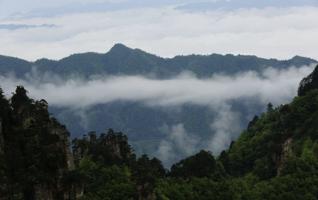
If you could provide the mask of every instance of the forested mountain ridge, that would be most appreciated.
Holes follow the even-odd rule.
[[[304,79],[301,83],[298,96],[289,104],[282,105],[275,108],[269,104],[266,112],[259,116],[255,116],[238,140],[233,142],[229,148],[216,157],[210,152],[204,150],[173,165],[169,171],[165,170],[159,160],[155,158],[150,158],[146,155],[137,158],[128,142],[128,138],[122,133],[111,130],[98,136],[93,132],[81,138],[74,139],[72,143],[73,155],[69,155],[68,136],[65,128],[48,115],[46,101],[35,101],[27,97],[24,87],[18,87],[15,93],[9,101],[1,95],[0,102],[1,115],[0,144],[0,157],[1,161],[0,172],[0,199],[88,199],[93,200],[106,199],[119,200],[124,199],[167,200],[226,199],[230,200],[269,199],[304,199],[309,200],[318,199],[318,107],[317,66],[313,73]],[[48,196],[40,196],[42,190],[44,188]]]
[[[75,54],[59,60],[40,59],[34,62],[29,62],[21,59],[10,57],[0,56],[0,74],[4,74],[12,72],[16,74],[18,78],[23,78],[28,73],[32,72],[32,69],[36,69],[38,73],[43,73],[47,72],[56,74],[63,77],[72,77],[77,76],[85,78],[96,75],[137,75],[154,76],[158,78],[168,78],[176,76],[185,71],[191,72],[200,77],[208,77],[216,73],[232,74],[251,70],[256,71],[260,71],[267,67],[283,69],[292,66],[299,67],[305,65],[309,65],[318,61],[308,58],[296,56],[288,60],[266,59],[253,56],[238,55],[236,56],[230,54],[224,55],[217,54],[205,55],[199,55],[177,56],[173,58],[163,58],[150,54],[139,49],[133,49],[121,44],[116,44],[105,54],[91,52],[87,53]]]
[[[0,56],[0,80],[7,83],[3,88],[8,95],[14,86],[22,84],[29,88],[35,94],[34,89],[50,88],[54,90],[51,86],[63,89],[71,85],[90,86],[98,81],[112,83],[112,78],[120,78],[134,76],[156,81],[164,80],[179,80],[183,72],[195,80],[215,80],[214,75],[219,76],[238,77],[242,74],[251,72],[259,75],[260,79],[267,75],[265,71],[270,67],[279,72],[294,68],[301,69],[303,65],[309,65],[318,62],[313,59],[297,56],[288,60],[266,59],[254,56],[213,54],[209,55],[199,55],[177,56],[173,58],[162,58],[138,49],[133,49],[121,44],[117,44],[106,53],[87,53],[75,54],[59,60],[40,59],[32,62],[10,57]],[[129,136],[131,143],[139,155],[145,153],[155,156],[160,156],[161,152],[156,151],[162,142],[169,141],[169,134],[177,127],[183,127],[185,133],[201,141],[208,141],[218,132],[210,126],[218,119],[221,114],[205,105],[192,104],[192,99],[185,103],[170,107],[160,106],[148,106],[144,101],[116,100],[105,103],[98,103],[74,109],[72,105],[64,106],[63,102],[56,101],[53,105],[48,98],[50,105],[49,112],[66,125],[74,137],[80,136],[91,130],[102,132],[106,127],[122,131]],[[248,122],[250,115],[262,113],[265,109],[264,102],[259,102],[259,97],[251,96],[249,105],[241,98],[228,101],[224,101],[230,112],[238,113],[243,116],[237,118],[237,127],[241,130]],[[187,155],[182,154],[179,150],[174,148],[175,156],[165,159],[161,156],[164,161],[165,165],[170,165],[177,160]],[[88,96],[92,99],[97,96],[93,93],[102,93],[110,97],[116,96],[116,92],[110,92],[92,87],[92,94]],[[196,151],[210,144],[200,143],[194,147]],[[73,95],[70,91],[52,97]],[[237,138],[238,134],[231,132],[229,140]],[[39,98],[43,98],[41,92],[37,92]],[[136,87],[147,86],[143,83]],[[71,90],[77,93],[81,91]],[[224,146],[228,146],[228,140]],[[292,98],[293,94],[287,98]]]
[[[246,129],[237,140],[232,143],[229,149],[222,152],[215,160],[211,157],[209,158],[204,152],[188,158],[172,166],[170,173],[173,178],[159,181],[156,192],[161,195],[161,199],[261,199],[318,199],[318,125],[318,89],[317,85],[318,77],[317,75],[318,65],[313,73],[302,80],[299,89],[299,95],[289,104],[282,105],[275,108],[270,104],[268,105],[267,112],[253,118]],[[206,162],[210,162],[210,171],[207,168]]]

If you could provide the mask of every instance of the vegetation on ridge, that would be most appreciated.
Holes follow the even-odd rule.
[[[27,96],[26,89],[18,86],[15,93],[9,101],[0,93],[0,199],[53,199],[116,200],[126,199],[165,200],[169,199],[186,200],[224,199],[228,200],[265,199],[277,200],[286,199],[299,199],[312,200],[318,198],[318,89],[315,85],[318,77],[314,74],[317,70],[302,82],[299,95],[289,104],[279,106],[275,108],[269,103],[267,112],[253,119],[237,141],[233,142],[229,148],[216,157],[210,152],[202,150],[197,154],[184,159],[172,166],[170,170],[164,169],[160,161],[155,158],[150,158],[146,155],[137,158],[129,144],[126,136],[122,133],[111,130],[98,136],[93,132],[81,138],[73,139],[71,154],[67,129],[49,116],[47,109],[48,105],[44,100],[35,101]]]

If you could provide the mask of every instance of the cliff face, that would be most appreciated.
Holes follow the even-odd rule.
[[[292,154],[292,144],[293,140],[292,138],[289,138],[283,143],[282,147],[282,151],[280,153],[279,158],[276,162],[277,170],[277,176],[280,176],[283,169],[286,164],[286,162]]]
[[[65,174],[74,168],[73,158],[70,149],[69,134],[65,127],[49,116],[47,103],[43,100],[35,101],[27,96],[27,91],[22,87],[17,87],[16,91],[9,102],[1,95],[0,106],[1,113],[0,120],[0,152],[1,166],[0,171],[6,178],[0,179],[0,199],[13,199],[38,200],[59,200],[68,199],[69,193],[68,188],[65,188],[63,182]]]

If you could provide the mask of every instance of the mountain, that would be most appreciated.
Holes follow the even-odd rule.
[[[267,199],[271,200],[288,199],[317,199],[318,167],[318,134],[317,130],[318,114],[318,88],[317,84],[318,78],[316,75],[318,69],[318,65],[313,73],[307,77],[301,82],[299,90],[300,94],[289,104],[281,105],[275,108],[269,106],[267,111],[253,119],[237,140],[233,142],[229,148],[221,153],[219,157],[215,159],[204,150],[195,155],[188,157],[173,165],[170,172],[172,178],[159,181],[156,190],[157,194],[163,199]],[[306,91],[302,90],[306,87]]]
[[[150,158],[146,155],[136,157],[125,135],[121,132],[116,132],[111,129],[106,133],[97,134],[91,131],[88,136],[73,139],[72,144],[72,155],[68,143],[68,133],[66,128],[48,114],[45,100],[36,101],[28,97],[24,88],[19,86],[9,102],[0,91],[0,199],[47,200],[104,200],[108,199],[117,200],[127,199],[150,200],[195,200],[200,199],[233,200],[260,200],[264,199],[273,200],[289,199],[293,200],[302,199],[309,200],[318,198],[317,190],[318,178],[318,105],[317,66],[313,73],[303,79],[299,87],[300,94],[289,103],[275,107],[269,104],[266,112],[254,117],[236,141],[232,142],[231,146],[216,157],[211,152],[204,150],[181,160],[176,163],[168,170],[163,168],[161,161],[156,158]]]
[[[0,56],[0,73],[3,75],[7,73],[13,72],[14,73],[19,77],[21,77],[25,75],[26,73],[30,72],[31,66],[32,68],[32,63],[28,62],[28,61],[17,58],[5,56]]]
[[[69,128],[73,138],[86,134],[90,131],[103,132],[106,128],[111,128],[125,132],[138,155],[145,153],[154,156],[159,156],[163,161],[165,166],[169,166],[177,160],[183,158],[196,150],[209,146],[209,142],[217,133],[221,134],[226,133],[229,141],[236,139],[241,131],[247,124],[251,116],[263,112],[266,108],[263,102],[259,102],[255,97],[244,99],[237,99],[226,103],[228,107],[212,109],[204,105],[194,105],[190,103],[174,106],[149,106],[142,102],[128,101],[114,101],[107,103],[95,104],[88,107],[78,108],[63,106],[50,106],[48,111]],[[59,60],[40,59],[34,62],[25,61],[21,59],[3,56],[0,57],[0,76],[7,77],[8,73],[15,73],[17,79],[25,79],[31,82],[36,79],[36,87],[40,87],[48,82],[53,82],[57,85],[62,85],[68,80],[79,79],[83,81],[93,80],[97,77],[113,75],[111,76],[129,75],[144,76],[154,79],[172,79],[181,73],[186,72],[193,74],[200,80],[216,74],[233,75],[250,71],[260,73],[270,67],[277,69],[288,69],[292,66],[299,67],[318,62],[312,59],[298,56],[288,60],[266,59],[254,56],[213,54],[209,55],[199,55],[177,56],[173,58],[162,58],[138,49],[133,49],[121,44],[117,44],[106,53],[87,53],[75,54]],[[217,120],[231,120],[234,128],[230,129],[225,126],[220,127],[212,124]],[[214,153],[218,153],[229,144],[226,140]],[[178,141],[180,140],[190,144],[189,150],[184,151],[185,146]],[[165,151],[171,151],[176,154],[164,159]],[[231,119],[230,113],[234,115],[236,122]],[[227,109],[230,114],[224,113]],[[170,144],[170,139],[175,142]],[[55,76],[59,77],[55,81]],[[100,90],[94,92],[104,92]],[[223,129],[219,131],[215,129]]]
[[[23,78],[27,73],[32,71],[32,67],[42,73],[47,72],[56,74],[65,77],[70,77],[75,75],[86,78],[95,75],[137,75],[154,76],[160,78],[166,78],[173,77],[185,71],[191,72],[200,77],[208,77],[216,73],[230,74],[247,71],[261,71],[266,67],[270,67],[283,69],[292,66],[298,67],[304,65],[309,65],[318,61],[308,58],[296,56],[288,60],[267,59],[250,56],[239,55],[235,56],[230,54],[226,55],[213,54],[209,55],[200,55],[178,56],[171,58],[163,58],[150,54],[139,49],[133,49],[121,44],[116,44],[106,54],[90,53],[75,54],[57,61],[46,59],[40,59],[34,62],[30,62],[16,58],[0,56],[0,73],[3,74],[13,72],[20,78]]]

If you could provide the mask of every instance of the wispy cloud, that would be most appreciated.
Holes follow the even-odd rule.
[[[192,132],[186,129],[186,124],[182,121],[162,128],[163,138],[156,143],[157,150],[149,153],[162,159],[167,166],[179,159],[190,155],[201,149],[207,149],[217,154],[238,137],[242,128],[242,121],[248,120],[256,113],[248,110],[253,104],[266,105],[269,101],[276,105],[289,102],[296,94],[299,82],[313,70],[314,66],[304,66],[300,68],[291,67],[283,70],[269,68],[260,73],[249,72],[241,73],[232,76],[220,75],[215,75],[209,78],[201,79],[187,73],[165,80],[152,79],[140,76],[121,76],[101,77],[88,80],[75,79],[63,80],[58,75],[48,74],[40,76],[34,72],[25,80],[20,80],[11,75],[0,76],[0,84],[8,97],[17,85],[24,85],[29,92],[30,96],[36,99],[46,99],[51,106],[74,110],[84,123],[81,124],[88,126],[89,121],[86,117],[86,112],[92,106],[117,102],[134,102],[152,108],[167,108],[173,113],[174,108],[180,108],[184,105],[193,105],[206,107],[214,116],[210,123],[211,134]],[[232,107],[235,101],[239,101],[242,105],[246,103],[244,116]]]
[[[246,9],[250,9],[257,8],[259,9],[271,7],[282,8],[294,7],[305,6],[318,6],[318,2],[314,0],[268,0],[264,1],[248,0],[217,0],[213,1],[198,1],[182,5],[176,8],[189,11],[204,11],[221,9],[225,10]]]
[[[0,24],[0,29],[11,30],[25,29],[40,28],[53,28],[57,27],[56,25],[52,24],[42,24],[38,25],[22,24]]]
[[[199,146],[201,142],[199,137],[192,133],[192,134],[188,133],[185,128],[183,124],[177,124],[170,127],[166,127],[166,130],[164,131],[167,136],[160,143],[157,152],[154,153],[156,157],[160,158],[163,162],[164,164],[169,166],[170,165],[174,162],[181,158],[183,158],[195,153],[198,149]]]
[[[211,132],[213,132],[213,134],[209,139],[206,145],[208,147],[205,147],[213,152],[213,153],[218,154],[223,150],[227,148],[233,140],[235,140],[239,135],[239,134],[243,127],[242,126],[240,119],[242,117],[241,114],[232,110],[231,105],[225,103],[217,107],[218,110],[216,111],[217,115],[215,119],[211,124]]]
[[[266,69],[260,74],[253,72],[240,73],[233,76],[215,75],[209,78],[203,79],[199,79],[192,75],[187,73],[182,74],[174,78],[164,80],[152,79],[140,76],[117,76],[103,77],[86,81],[79,79],[63,80],[57,77],[50,82],[40,83],[37,77],[29,77],[29,80],[19,80],[6,76],[0,76],[1,86],[7,91],[12,91],[16,85],[23,85],[30,91],[30,95],[35,98],[46,98],[51,105],[63,107],[86,107],[98,104],[108,103],[116,101],[125,101],[142,102],[150,106],[172,106],[186,104],[205,105],[203,106],[215,105],[232,100],[252,97],[258,98],[260,102],[265,103],[270,101],[276,104],[287,101],[296,94],[299,81],[312,71],[313,67],[304,66],[300,68],[291,67],[286,70],[278,70],[270,68]],[[54,77],[54,75],[49,76]]]
[[[211,113],[215,113],[216,115],[213,121],[211,119],[210,134],[206,135],[197,132],[193,133],[189,132],[182,123],[180,124],[173,125],[169,127],[165,127],[164,131],[163,131],[166,135],[159,143],[157,151],[151,154],[161,159],[166,166],[170,166],[177,161],[181,159],[197,153],[199,150],[204,149],[211,151],[214,155],[218,155],[221,151],[225,149],[237,138],[244,127],[242,127],[242,120],[243,116],[232,108],[230,103],[226,103],[224,102],[209,108]]]
[[[54,58],[62,58],[69,54],[90,51],[105,52],[116,43],[120,42],[132,47],[136,47],[165,57],[169,57],[179,54],[208,54],[213,53],[254,54],[262,57],[289,58],[297,54],[317,58],[316,48],[318,44],[318,40],[314,40],[318,32],[318,21],[318,7],[299,7],[250,9],[228,10],[211,10],[204,12],[191,12],[184,10],[179,10],[172,7],[158,6],[160,7],[137,8],[122,10],[64,14],[52,17],[41,17],[9,19],[0,20],[0,24],[56,24],[57,28],[41,28],[41,31],[34,29],[0,30],[0,54],[10,55],[33,60],[43,57]],[[28,50],[32,47],[32,51]]]

